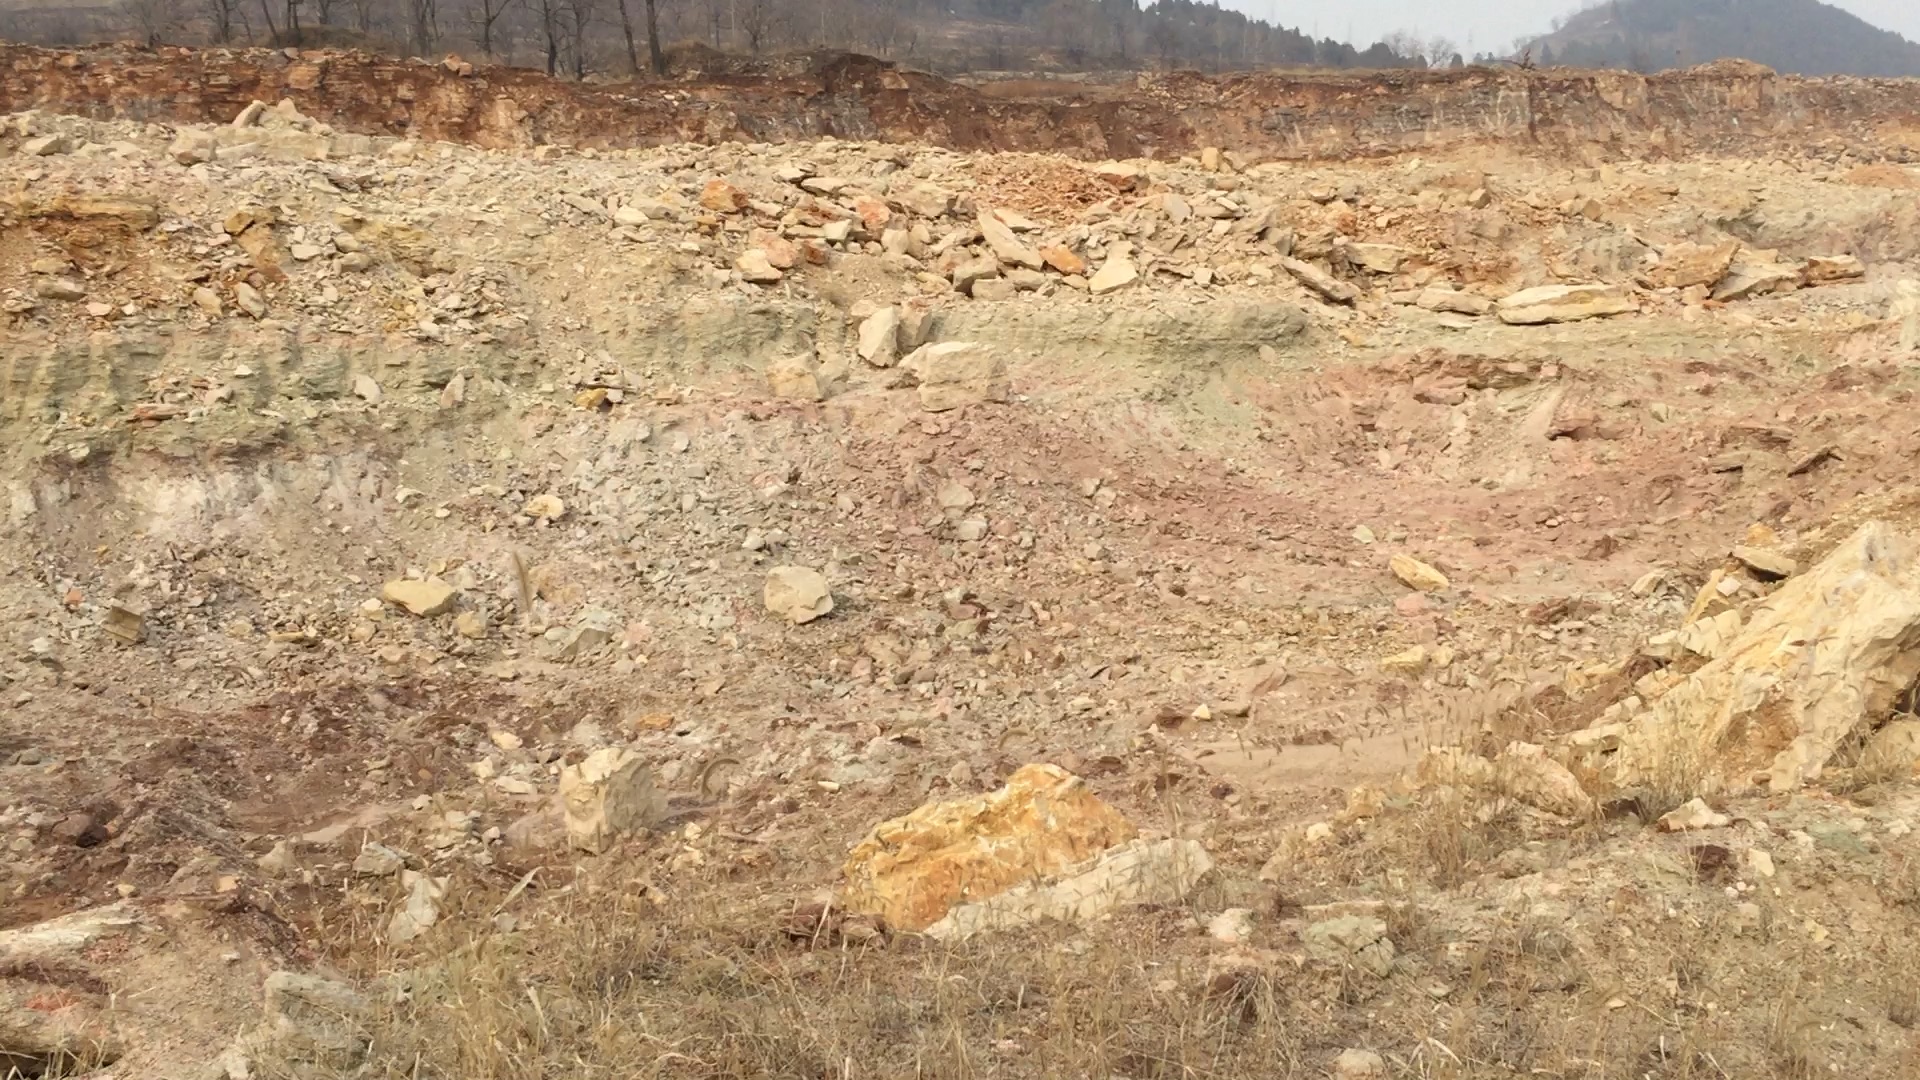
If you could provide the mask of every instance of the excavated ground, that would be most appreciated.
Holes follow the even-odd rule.
[[[1712,70],[1659,78],[1564,73],[1158,83],[1084,107],[1000,100],[854,59],[731,83],[620,89],[346,56],[104,51],[65,55],[5,46],[0,67],[0,454],[5,460],[0,686],[0,1051],[27,1075],[728,1076],[1912,1076],[1920,1065],[1920,856],[1911,772],[1717,801],[1736,820],[1706,834],[1662,834],[1628,810],[1577,822],[1516,804],[1396,799],[1383,813],[1351,814],[1349,789],[1388,784],[1438,742],[1536,741],[1595,720],[1617,661],[1687,614],[1701,585],[1760,524],[1805,568],[1869,518],[1920,529],[1915,365],[1920,170],[1903,166],[1914,87]],[[871,825],[933,799],[988,792],[1032,760],[1068,768],[1149,834],[1201,841],[1218,868],[1185,903],[953,946],[793,921]],[[561,767],[610,744],[639,753],[669,798],[666,822],[604,855],[568,851],[549,812]],[[1005,389],[943,411],[859,334],[887,306],[933,342],[975,341],[1006,362]],[[340,974],[375,999],[370,1044],[295,1021],[281,969]],[[1480,310],[1523,287],[1604,282],[1627,311],[1558,325],[1512,325]],[[1309,927],[1379,914],[1401,960],[1386,976],[1315,953]],[[795,626],[761,602],[771,566],[820,569],[835,610]],[[382,599],[384,583],[433,578],[456,590],[451,611],[419,618]],[[394,940],[417,870],[442,883],[431,930]],[[1413,593],[1388,568],[1403,553],[1445,573],[1446,589]],[[238,1047],[267,985],[268,1016],[299,1037]],[[364,860],[370,842],[404,852],[407,880]],[[1223,909],[1250,909],[1250,937],[1208,932]]]

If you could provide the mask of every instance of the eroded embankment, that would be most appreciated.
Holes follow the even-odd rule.
[[[1561,69],[1542,71],[1479,69],[1315,75],[1261,74],[1207,77],[1185,72],[1145,79],[1136,92],[1024,100],[998,97],[872,58],[840,54],[790,59],[755,77],[586,86],[522,69],[427,63],[352,53],[104,47],[67,51],[0,45],[0,112],[34,109],[171,122],[223,122],[251,101],[294,97],[303,112],[350,132],[396,134],[498,147],[562,144],[619,148],[679,141],[780,141],[822,136],[933,143],[963,150],[1043,150],[1084,157],[1174,156],[1215,144],[1256,159],[1340,158],[1496,141],[1603,157],[1774,150],[1782,140],[1905,160],[1920,142],[1920,81],[1788,77],[1737,61],[1659,75]]]

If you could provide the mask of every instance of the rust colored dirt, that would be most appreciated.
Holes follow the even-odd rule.
[[[118,45],[67,51],[0,45],[0,111],[39,109],[108,118],[184,123],[224,122],[253,100],[295,99],[303,113],[349,131],[507,148],[551,144],[618,149],[675,142],[782,141],[822,136],[930,143],[958,150],[1046,151],[1084,158],[1172,157],[1210,145],[1229,146],[1254,159],[1343,158],[1498,142],[1535,144],[1546,150],[1605,159],[1751,150],[1789,137],[1802,146],[1830,143],[1906,161],[1920,148],[1920,81],[1784,77],[1756,65],[1730,61],[1656,76],[1563,69],[1538,71],[1476,69],[1311,75],[1265,73],[1219,77],[1182,73],[1144,78],[1130,93],[1103,89],[1041,99],[990,94],[873,58],[838,53],[791,58],[751,76],[591,85],[552,79],[534,71],[315,51],[144,49]]]

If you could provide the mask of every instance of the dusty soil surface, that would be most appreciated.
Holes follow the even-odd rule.
[[[1920,174],[1876,146],[1614,155],[1604,166],[1497,144],[1304,165],[1170,138],[1164,161],[1121,163],[839,138],[585,150],[348,122],[333,73],[313,100],[157,122],[16,112],[0,130],[0,459],[5,462],[0,690],[0,1048],[32,1076],[378,1075],[1215,1076],[1914,1076],[1920,874],[1911,770],[1840,770],[1798,791],[1712,793],[1726,823],[1662,833],[1645,805],[1581,818],[1395,784],[1433,746],[1548,742],[1595,722],[1646,669],[1631,663],[1650,636],[1679,626],[1731,549],[1763,533],[1804,569],[1869,519],[1920,529],[1914,361]],[[1148,835],[1199,840],[1217,869],[1184,903],[956,945],[795,919],[871,825],[931,800],[981,794],[1035,760],[1071,770]],[[597,855],[571,849],[551,809],[563,769],[608,746],[639,755],[667,800],[654,826]],[[235,1046],[276,970],[340,977],[377,1001],[373,1040]],[[1514,326],[1491,307],[1523,288],[1600,283],[1621,303],[1608,317]],[[1005,367],[952,408],[905,355],[922,342],[975,342]],[[1388,972],[1325,958],[1312,927],[1377,916],[1399,959]],[[797,625],[762,602],[774,566],[814,568],[831,584],[832,613]],[[445,585],[445,607],[412,615],[388,585]],[[425,932],[393,933],[422,879],[434,884]],[[1445,587],[1415,591],[1389,565],[1404,554],[1443,574]],[[1757,602],[1770,577],[1715,578],[1725,603]],[[907,324],[868,356],[861,329],[886,308]],[[156,55],[154,70],[199,72],[215,60]],[[1248,933],[1210,932],[1223,911],[1244,911]]]

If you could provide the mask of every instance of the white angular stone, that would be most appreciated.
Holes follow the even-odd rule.
[[[769,570],[763,590],[763,603],[768,610],[796,625],[808,623],[831,612],[834,606],[830,586],[824,575],[810,567],[782,566]]]
[[[1135,840],[1114,847],[1062,875],[1056,882],[1021,886],[979,902],[959,905],[924,931],[933,938],[961,940],[983,932],[1018,928],[1044,921],[1087,922],[1128,906],[1178,903],[1213,869],[1213,861],[1200,843],[1182,838],[1157,841]]]
[[[863,360],[875,367],[884,368],[893,366],[899,358],[899,341],[901,322],[899,311],[896,307],[888,306],[881,308],[862,322],[858,332],[857,352]]]
[[[1637,305],[1625,287],[1612,284],[1544,285],[1515,293],[1498,302],[1495,309],[1502,322],[1515,325],[1532,325],[1576,321],[1637,311]]]

